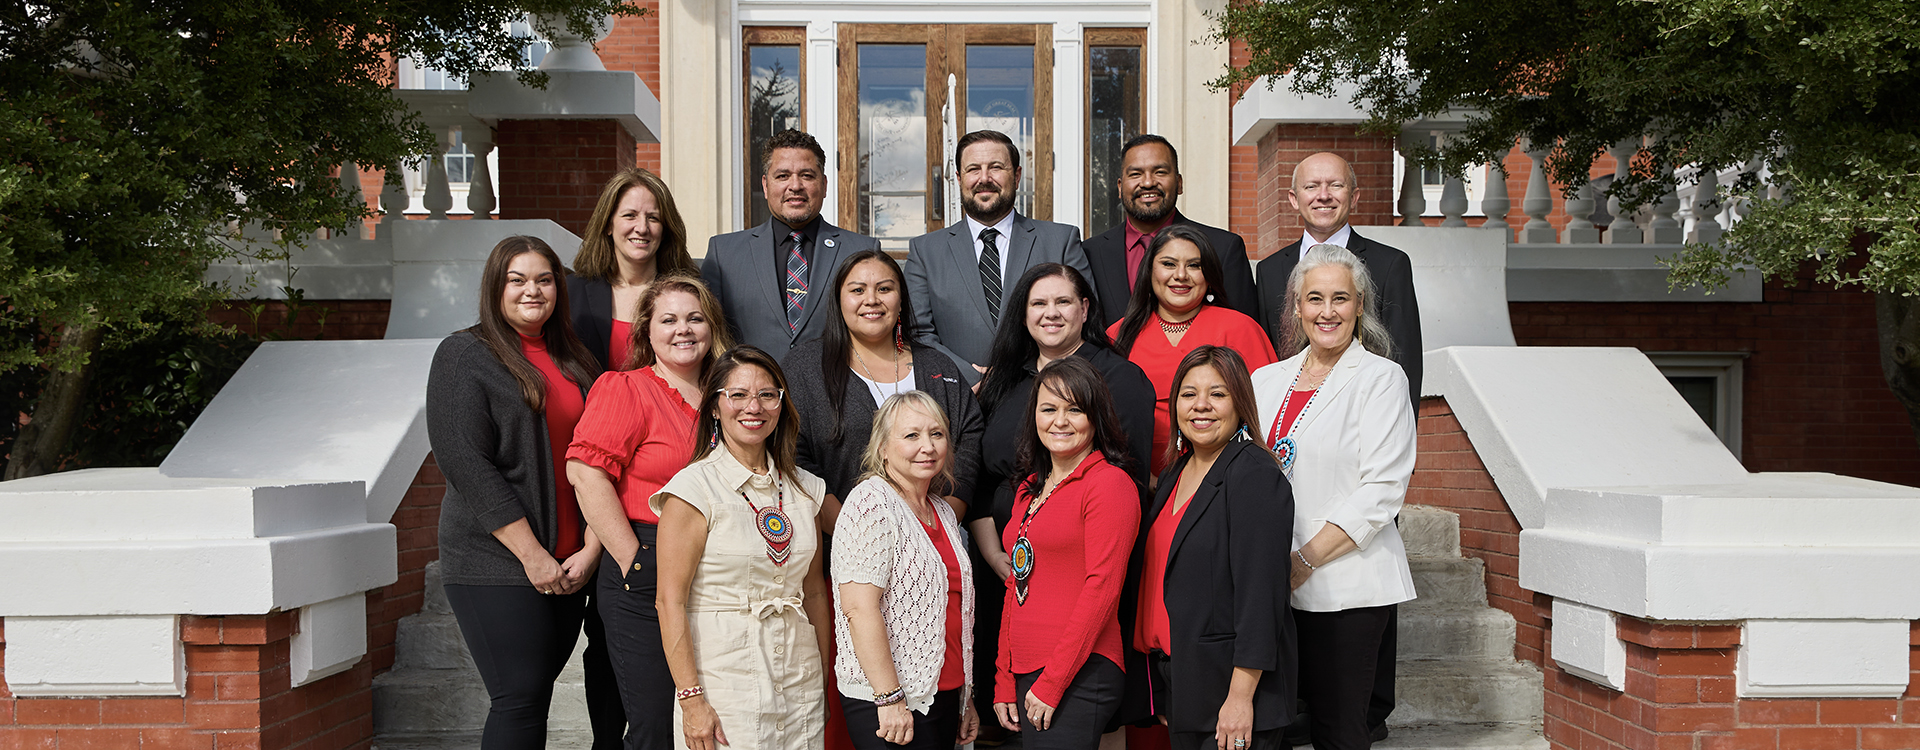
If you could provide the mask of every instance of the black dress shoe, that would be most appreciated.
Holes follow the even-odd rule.
[[[1370,741],[1376,743],[1386,740],[1389,735],[1389,729],[1384,723],[1372,728],[1370,732]]]

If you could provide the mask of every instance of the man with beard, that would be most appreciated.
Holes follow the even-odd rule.
[[[1094,310],[1102,329],[1123,318],[1148,245],[1158,231],[1172,224],[1186,224],[1201,229],[1221,262],[1225,289],[1214,293],[1223,294],[1227,306],[1259,321],[1259,300],[1244,240],[1238,234],[1192,221],[1177,210],[1176,204],[1184,188],[1176,150],[1165,137],[1144,133],[1129,140],[1123,148],[1123,160],[1116,186],[1126,216],[1122,223],[1086,241],[1085,251],[1093,271],[1091,279],[1101,304]]]
[[[958,223],[912,239],[903,268],[921,337],[959,364],[968,383],[978,387],[996,331],[1005,315],[1024,321],[1023,301],[1007,301],[1005,292],[1034,264],[1060,262],[1092,277],[1076,227],[1022,216],[1013,209],[1022,174],[1019,151],[1007,135],[985,129],[961,136],[955,151],[964,218]]]

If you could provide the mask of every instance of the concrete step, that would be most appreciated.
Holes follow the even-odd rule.
[[[1392,726],[1387,740],[1371,745],[1377,750],[1548,750],[1549,746],[1538,728],[1529,725],[1492,723],[1488,724],[1456,724]],[[1312,745],[1299,746],[1296,750],[1308,750]]]
[[[1464,607],[1403,606],[1399,613],[1398,655],[1400,660],[1475,659],[1513,658],[1516,627],[1513,618],[1504,612],[1487,607],[1470,608]]]
[[[1399,528],[1409,557],[1457,558],[1461,556],[1459,542],[1459,519],[1456,513],[1431,506],[1415,505],[1404,505],[1399,516]]]
[[[1478,559],[1456,557],[1452,558],[1410,558],[1409,563],[1417,596],[1415,602],[1405,606],[1452,606],[1487,607],[1484,563]]]
[[[1542,718],[1543,678],[1534,666],[1514,661],[1510,655],[1504,658],[1425,660],[1400,660],[1397,666],[1396,692],[1397,704],[1392,717],[1394,721],[1411,724],[1507,723],[1537,724]]]
[[[373,750],[471,750],[480,746],[481,732],[477,731],[418,734],[383,734],[376,737],[372,746]],[[545,746],[549,750],[589,750],[593,744],[590,732],[580,731],[550,731]]]
[[[484,726],[490,701],[477,672],[466,670],[421,670],[391,671],[375,678],[373,686],[373,715],[375,732],[379,735],[477,731]]]
[[[474,670],[474,664],[456,620],[451,614],[431,614],[423,612],[402,619],[397,629],[396,637],[394,670]]]

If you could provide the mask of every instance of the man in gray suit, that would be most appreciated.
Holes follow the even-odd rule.
[[[1076,227],[1026,217],[1013,210],[1022,174],[1019,151],[1007,135],[984,129],[961,136],[955,152],[964,218],[951,226],[912,239],[903,269],[922,338],[960,364],[971,385],[979,384],[995,333],[1003,316],[1024,316],[1024,300],[1008,300],[1006,294],[1030,266],[1053,261],[1071,266],[1088,279],[1093,278]]]
[[[824,307],[820,296],[836,292],[828,288],[842,260],[859,251],[879,247],[875,239],[833,226],[819,216],[828,188],[824,167],[824,151],[813,136],[794,129],[771,135],[763,162],[763,187],[771,217],[768,222],[749,229],[711,237],[700,274],[719,299],[735,341],[762,348],[777,360],[783,358],[794,344],[820,336],[826,322],[817,311]]]

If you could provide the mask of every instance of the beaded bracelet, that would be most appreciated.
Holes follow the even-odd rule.
[[[897,687],[891,691],[876,695],[873,703],[878,707],[892,705],[904,701],[904,687]]]
[[[675,700],[684,700],[704,694],[704,687],[697,685],[681,690],[674,692]]]
[[[1302,551],[1296,549],[1296,557],[1311,571],[1317,570],[1317,566],[1314,565],[1306,560]]]

